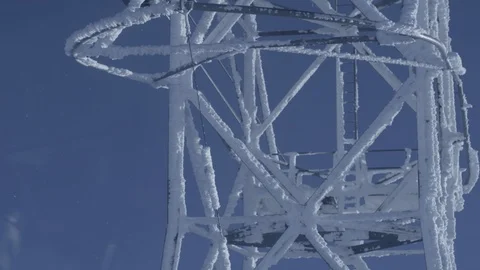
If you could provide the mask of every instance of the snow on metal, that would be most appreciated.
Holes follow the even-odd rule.
[[[206,1],[175,0],[130,0],[124,11],[74,33],[66,42],[65,51],[81,64],[170,91],[168,222],[163,254],[162,269],[178,269],[182,259],[182,240],[192,232],[212,242],[201,269],[232,269],[231,253],[243,255],[243,269],[266,269],[287,258],[322,258],[331,269],[371,269],[367,258],[404,255],[425,255],[427,269],[456,270],[454,251],[455,227],[455,212],[464,209],[464,195],[471,191],[479,177],[478,153],[472,146],[469,130],[468,104],[460,76],[465,73],[460,57],[451,50],[448,25],[449,15],[448,0],[429,1],[423,0],[357,0],[347,1],[311,0],[312,10],[297,9],[293,0],[288,8],[270,0]],[[274,124],[289,105],[302,91],[327,58],[335,58],[336,149],[332,152],[282,152],[276,138]],[[359,131],[358,112],[360,108],[358,76],[358,61],[367,62],[394,91],[393,97],[363,133]],[[273,52],[312,56],[311,63],[278,103],[270,105],[268,83],[264,70],[265,65],[264,53]],[[213,126],[239,167],[225,206],[221,204],[215,169],[216,160],[205,138],[203,127],[206,123]],[[395,124],[396,116],[407,106],[416,113],[417,145],[415,149],[370,149],[384,130]],[[170,18],[170,45],[128,47],[116,45],[115,41],[125,29],[162,17]],[[170,69],[150,74],[102,63],[103,59],[119,60],[126,57],[163,55],[170,57]],[[240,125],[241,134],[236,134],[232,126],[206,97],[194,77],[199,71],[204,72]],[[187,212],[185,165],[185,150],[188,154],[205,216],[189,216]],[[230,80],[237,99],[237,105],[231,104],[208,71],[212,62],[220,63]],[[404,152],[405,164],[382,168],[370,166],[367,156],[376,152]],[[309,23],[310,29],[267,31],[262,22],[263,17],[278,19],[280,28],[282,18]],[[331,153],[333,166],[325,169],[317,168],[306,169],[299,165],[301,159]],[[370,43],[397,49],[401,56],[378,56]],[[391,65],[407,66],[409,77],[403,81]],[[389,20],[386,9],[399,11],[398,21]],[[317,187],[304,181],[305,177],[317,177]],[[193,109],[201,114],[202,122],[193,117]],[[243,212],[239,215],[235,209],[241,202]],[[243,58],[243,70],[238,69],[238,60]],[[455,97],[459,97],[460,108],[456,108]],[[423,242],[423,248],[418,250],[417,242]],[[264,136],[267,147],[261,147]],[[459,129],[457,118],[463,123]]]

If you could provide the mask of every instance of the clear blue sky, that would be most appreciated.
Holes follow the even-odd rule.
[[[0,215],[4,216],[13,209],[19,209],[22,215],[22,247],[15,270],[99,269],[108,243],[117,245],[112,269],[119,270],[135,269],[159,270],[165,226],[166,210],[167,112],[168,93],[145,85],[109,75],[80,65],[64,54],[65,39],[73,32],[92,22],[119,12],[124,6],[121,0],[93,0],[71,1],[49,0],[12,0],[3,2],[0,8],[0,125]],[[285,151],[331,151],[333,141],[333,117],[305,119],[301,117],[312,108],[318,109],[319,115],[331,115],[333,103],[333,88],[329,88],[329,93],[306,92],[287,109],[287,116],[279,122],[279,142]],[[470,111],[473,143],[475,147],[480,147],[480,96],[477,85],[480,58],[477,52],[478,32],[475,22],[480,4],[475,1],[451,1],[451,32],[454,50],[462,56],[467,72],[463,78],[468,97],[474,108]],[[478,252],[476,244],[480,239],[479,229],[480,193],[478,186],[466,199],[466,209],[457,215],[457,263],[460,270],[475,270]],[[312,60],[307,58],[300,58],[286,67],[280,67],[284,58],[265,56],[270,62],[265,69],[273,90],[277,88],[280,94],[270,93],[274,104]],[[369,123],[391,95],[379,78],[365,71],[365,79],[360,78],[362,122]],[[118,39],[121,44],[153,44],[166,41],[168,37],[165,26],[167,22],[163,20],[126,31],[126,37]],[[415,133],[410,127],[416,124],[407,111],[400,119],[399,129],[385,133],[378,146],[415,147]],[[164,67],[167,59],[156,58],[125,61],[122,65],[153,71],[158,67]],[[332,83],[333,65],[331,59],[309,85],[315,89],[316,85],[325,86]],[[230,189],[231,179],[237,169],[226,161],[216,174],[226,177],[220,189],[224,193]],[[394,259],[395,265],[391,267],[386,266],[387,260],[376,263],[382,269],[404,269],[423,259],[419,257]],[[207,133],[214,152],[221,156],[223,146],[214,132],[207,127]],[[199,248],[203,253],[205,245],[200,238],[190,238],[185,243],[188,249]],[[197,269],[195,261],[202,262],[194,257],[182,265],[182,269]],[[291,269],[291,262],[282,263],[277,269]],[[214,104],[220,104],[215,96],[207,93]],[[227,115],[226,109],[219,105],[219,111]],[[293,135],[298,141],[290,143]],[[305,267],[313,266],[311,260]],[[295,62],[299,68],[291,68]],[[194,191],[194,185],[187,190]]]

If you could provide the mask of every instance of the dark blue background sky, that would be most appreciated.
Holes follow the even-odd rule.
[[[99,269],[107,246],[111,243],[117,246],[112,269],[159,269],[166,215],[167,106],[168,96],[167,92],[81,66],[65,55],[63,49],[66,38],[73,32],[97,20],[114,14],[124,8],[121,0],[88,0],[76,1],[44,0],[9,0],[0,5],[0,121],[2,130],[0,137],[0,216],[18,208],[22,216],[22,247],[15,270]],[[333,87],[328,95],[319,99],[315,92],[307,93],[285,112],[291,115],[280,120],[278,137],[282,150],[309,150],[332,151],[333,130],[329,130],[330,137],[318,142],[318,135],[324,134],[327,125],[333,127],[333,117],[326,119],[326,126],[322,126],[320,120],[299,118],[317,105],[321,116],[333,110]],[[469,100],[474,106],[480,103],[477,81],[480,70],[477,50],[479,38],[475,22],[480,5],[475,1],[452,1],[451,30],[454,50],[460,53],[467,71],[464,80]],[[466,209],[457,215],[457,263],[460,270],[476,269],[476,244],[480,239],[479,230],[480,192],[477,187],[466,199]],[[370,122],[392,93],[378,88],[387,86],[367,71],[364,81],[366,91],[360,93],[365,122]],[[267,66],[267,82],[283,94],[313,58],[299,60],[299,68],[280,67],[284,58],[265,56],[272,61]],[[167,20],[162,20],[126,33],[129,38],[119,39],[125,43],[150,44],[168,41]],[[393,143],[393,147],[415,147],[415,132],[408,125],[415,127],[415,120],[406,112],[398,130],[385,134],[383,144]],[[470,112],[474,147],[480,146],[480,108],[475,106]],[[218,168],[218,175],[229,175],[219,189],[224,193],[230,189],[231,179],[237,168],[228,167]],[[327,68],[321,68],[313,83],[327,86],[321,81],[334,73],[331,59]],[[166,59],[146,60],[142,68],[164,67]],[[210,132],[210,143],[221,148],[221,144],[214,133]],[[184,242],[191,248],[204,240],[193,238]],[[185,269],[197,269],[192,258],[192,263],[183,265]],[[282,96],[271,94],[273,104]],[[141,61],[131,61],[131,66],[140,66]],[[218,110],[227,116],[225,109],[219,105]],[[377,264],[386,269],[386,260]],[[299,139],[294,146],[291,137]],[[404,269],[397,264],[392,269]],[[283,270],[293,264],[285,263]],[[421,263],[422,258],[411,259]],[[396,262],[406,262],[404,257]]]

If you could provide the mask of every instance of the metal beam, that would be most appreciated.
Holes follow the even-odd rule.
[[[255,6],[231,5],[206,3],[202,3],[191,1],[185,2],[185,8],[188,10],[215,12],[263,15],[285,17],[289,17],[314,21],[320,21],[345,25],[353,25],[361,27],[375,29],[375,23],[364,19],[353,18],[345,16],[325,14],[308,11],[303,11],[290,9],[259,7]]]
[[[186,102],[185,89],[192,88],[192,73],[188,72],[172,81],[169,96],[169,139],[168,180],[168,200],[167,233],[165,238],[162,261],[162,270],[178,270],[182,241],[184,233],[182,229],[182,218],[186,216],[185,187],[185,180],[183,171],[185,143],[185,106]],[[170,41],[173,46],[177,45],[186,44],[187,40],[186,33],[186,22],[183,14],[173,14],[171,21],[171,33]],[[174,69],[188,62],[186,56],[179,54],[172,54],[170,58],[170,66]]]

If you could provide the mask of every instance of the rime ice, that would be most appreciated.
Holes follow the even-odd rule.
[[[124,11],[110,18],[102,20],[74,33],[67,41],[64,50],[81,64],[170,91],[169,148],[169,214],[161,269],[177,269],[181,259],[182,240],[192,233],[207,239],[211,244],[201,269],[232,269],[231,252],[243,255],[243,269],[267,269],[283,258],[321,258],[333,269],[371,269],[363,258],[425,254],[427,269],[456,270],[454,247],[455,233],[455,213],[464,208],[464,195],[470,192],[478,180],[480,167],[477,151],[473,148],[469,132],[468,102],[460,76],[465,74],[460,56],[452,51],[448,29],[449,16],[448,1],[404,0],[351,0],[347,10],[326,0],[311,0],[316,10],[299,10],[286,8],[268,0],[238,0],[228,6],[221,0],[202,1],[154,1],[146,5],[140,0],[131,0]],[[308,83],[328,58],[335,58],[335,143],[333,152],[301,151],[290,149],[286,153],[277,140],[275,125],[288,111],[288,106],[300,98]],[[358,113],[365,101],[359,98],[358,61],[367,62],[392,89],[392,98],[363,132],[359,132]],[[264,68],[268,64],[263,55],[266,51],[294,55],[310,56],[310,63],[295,82],[283,91],[271,88]],[[170,45],[123,47],[114,43],[124,29],[164,16],[170,18]],[[417,131],[418,148],[371,150],[379,135],[396,124],[397,114],[406,109],[416,112],[412,122]],[[129,57],[144,57],[162,55],[170,57],[170,69],[149,74],[103,64],[104,58],[119,60]],[[206,124],[211,125],[236,163],[236,178],[228,179],[216,173],[218,159],[202,133]],[[204,216],[188,216],[185,183],[194,180],[199,191]],[[404,154],[404,164],[378,168],[368,163],[367,155],[392,152]],[[213,63],[218,63],[229,78],[236,99],[230,101],[208,71]],[[228,118],[204,94],[204,85],[197,85],[195,75],[203,72],[219,95],[223,107],[230,109]],[[309,24],[312,29],[286,30],[270,29],[261,21],[263,17],[278,19],[280,29],[282,17]],[[326,168],[305,168],[302,164],[304,158],[313,158],[326,154],[331,154],[333,166]],[[372,42],[397,49],[401,56],[378,55],[370,46]],[[217,184],[220,180],[231,182],[232,186],[226,204],[222,205]],[[403,81],[391,68],[392,64],[408,69],[408,79]],[[399,21],[392,21],[383,12],[384,8],[397,9]],[[193,176],[184,177],[186,151],[193,171]],[[270,104],[268,96],[283,93],[277,104]],[[421,241],[425,249],[415,250],[408,246]],[[316,177],[316,186],[304,181],[309,177]],[[461,130],[457,125],[457,110],[463,123]],[[460,162],[460,154],[465,156],[467,165]],[[201,15],[198,22],[194,21],[193,13]],[[455,97],[459,97],[460,108],[456,108]],[[195,120],[194,113],[199,113],[202,121]],[[236,213],[241,203],[243,214]],[[227,120],[233,115],[236,122]]]

